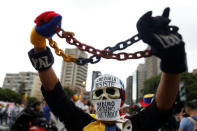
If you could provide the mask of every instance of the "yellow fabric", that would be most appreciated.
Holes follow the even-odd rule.
[[[110,122],[104,121],[106,122],[100,121],[97,119],[96,118],[96,114],[90,114],[90,116],[94,118],[96,121],[93,122],[89,124],[83,128],[83,131],[105,131],[105,124],[114,124],[117,122]]]
[[[96,118],[96,114],[90,114],[90,116],[94,118],[95,120]]]
[[[153,97],[155,95],[153,94],[148,94],[144,95],[144,98]]]
[[[89,124],[85,127],[84,126],[83,131],[105,131],[105,124],[100,121],[95,121]]]
[[[30,37],[30,41],[34,46],[38,48],[42,48],[46,47],[46,37],[42,36],[36,32],[35,27],[34,27],[31,33]]]
[[[111,125],[117,123],[114,121],[102,121],[102,123]],[[95,120],[100,121],[96,118],[96,114],[91,114],[89,115],[95,119]]]

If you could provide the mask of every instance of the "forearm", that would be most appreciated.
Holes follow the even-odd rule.
[[[90,123],[93,119],[90,115],[84,112],[84,111],[77,107],[75,105],[66,95],[59,81],[57,84],[56,82],[55,88],[51,91],[46,91],[43,87],[43,86],[41,87],[42,93],[45,99],[53,113],[60,119],[60,121],[64,122],[65,125],[68,130],[77,131],[82,130],[84,126]]]
[[[161,78],[158,89],[156,95],[156,104],[158,109],[162,111],[164,111],[168,110],[172,107],[177,95],[178,91],[178,90],[180,79],[181,74],[172,74],[164,73],[163,71]]]
[[[39,71],[39,76],[43,86],[47,91],[49,91],[53,90],[58,81],[58,79],[53,69],[51,68],[48,69],[44,71],[40,72]],[[34,48],[35,52],[38,52],[36,53],[43,51],[47,49],[45,48]]]

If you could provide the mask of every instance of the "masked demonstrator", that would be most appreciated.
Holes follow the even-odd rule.
[[[53,55],[48,47],[46,47],[46,38],[51,38],[55,33],[57,27],[61,27],[61,21],[62,17],[58,14],[54,12],[46,12],[37,17],[35,21],[36,25],[31,34],[31,42],[34,46],[34,49],[30,50],[28,54],[32,64],[36,70],[38,70],[42,85],[41,89],[44,97],[53,112],[65,125],[68,131],[116,131],[120,130],[139,131],[156,131],[162,124],[166,122],[171,114],[171,112],[178,90],[180,78],[180,73],[181,73],[187,70],[186,59],[186,55],[183,41],[181,36],[178,32],[178,27],[174,26],[169,26],[170,21],[169,16],[169,8],[166,8],[161,16],[152,17],[152,12],[148,12],[141,17],[137,23],[137,28],[140,38],[151,47],[151,51],[153,55],[159,57],[161,60],[161,65],[162,75],[154,101],[145,109],[136,115],[127,117],[127,119],[120,119],[119,111],[124,99],[124,94],[123,85],[118,78],[110,75],[106,75],[99,77],[96,81],[95,88],[93,92],[93,99],[95,104],[96,116],[91,116],[75,106],[75,104],[68,99],[62,88],[61,84],[58,79],[52,68],[54,61]]]

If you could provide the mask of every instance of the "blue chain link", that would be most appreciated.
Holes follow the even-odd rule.
[[[135,43],[139,41],[140,40],[141,40],[138,34],[135,35],[129,39],[125,41],[121,42],[120,42],[113,47],[111,47],[109,46],[104,49],[105,50],[112,52],[112,53],[119,50],[123,50]],[[93,55],[88,58],[79,58],[77,59],[76,64],[80,65],[84,65],[88,63],[94,64],[99,62],[101,59],[101,57],[99,56]]]

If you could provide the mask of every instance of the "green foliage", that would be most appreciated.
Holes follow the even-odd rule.
[[[0,88],[0,99],[1,101],[14,102],[20,104],[22,100],[22,96],[18,93],[15,93],[17,92],[10,90],[12,89],[4,89]]]
[[[186,90],[186,94],[187,100],[190,100],[197,99],[197,74],[187,73],[183,73],[181,79],[181,80],[184,84],[183,88],[187,89]],[[144,83],[144,89],[142,91],[143,94],[152,93],[156,93],[156,90],[158,86],[161,75],[156,75],[158,76],[151,77],[151,78],[146,80]]]
[[[27,98],[28,104],[29,105],[30,105],[36,101],[37,101],[37,98],[33,97],[29,97]]]
[[[184,84],[183,88],[187,89],[186,90],[187,101],[188,100],[190,100],[197,99],[197,74],[187,73],[183,73],[181,79],[181,80]]]
[[[142,94],[144,95],[150,93],[154,93],[155,95],[158,86],[159,84],[159,80],[160,82],[161,75],[156,75],[158,76],[154,76],[149,79],[145,80],[144,83],[144,89],[141,90]]]
[[[65,87],[63,88],[65,92],[69,99],[70,98],[71,99],[73,94],[77,94],[76,93],[73,89],[72,91],[69,87]]]

